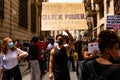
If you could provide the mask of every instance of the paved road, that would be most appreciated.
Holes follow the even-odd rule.
[[[21,63],[20,66],[21,71],[23,79],[24,80],[31,80],[31,77],[30,79],[31,75],[31,74],[29,70],[25,71],[27,68],[27,63],[25,62],[26,63]],[[71,80],[78,80],[77,77],[76,72],[71,71],[70,74]],[[49,80],[48,76],[49,72],[47,72],[43,78],[43,80]]]
[[[70,72],[70,74],[71,80],[78,80],[75,72]],[[48,75],[50,73],[48,73],[44,76],[43,80],[49,80]]]
[[[71,80],[78,80],[75,72],[70,72],[70,74]],[[31,78],[30,77],[30,73],[27,73],[24,77],[23,75],[23,80],[30,80]],[[48,75],[50,73],[47,72],[43,79],[44,80],[49,80]]]

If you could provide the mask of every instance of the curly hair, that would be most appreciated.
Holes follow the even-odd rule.
[[[104,30],[103,32],[102,30],[98,36],[99,39],[98,40],[100,52],[103,53],[104,52],[106,48],[108,48],[112,49],[117,42],[119,45],[119,38],[115,32],[108,30]]]
[[[6,54],[7,54],[8,46],[7,48],[7,43],[9,39],[12,39],[8,37],[7,37],[3,39],[3,53]],[[10,49],[13,51],[17,49],[15,45],[13,48]]]

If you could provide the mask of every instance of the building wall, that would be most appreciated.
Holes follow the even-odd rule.
[[[1,35],[0,34],[0,39],[3,39],[5,37],[10,37],[14,39],[27,40],[28,40],[34,35],[39,35],[40,32],[39,27],[39,22],[37,21],[39,17],[38,16],[36,21],[37,26],[36,33],[32,33],[31,30],[31,0],[28,0],[28,28],[24,28],[20,26],[19,25],[19,0],[4,0],[4,19],[0,21],[0,25],[1,29],[0,33]]]
[[[110,0],[110,2],[109,13],[107,13],[107,9],[106,2],[108,0],[103,0],[104,2],[104,17],[100,19],[99,15],[100,13],[98,11],[97,16],[97,21],[98,21],[97,25],[96,29],[97,27],[97,35],[101,32],[99,31],[106,30],[106,21],[107,15],[114,15],[114,0]]]
[[[120,15],[120,8],[119,3],[120,5],[120,0],[114,0],[114,3],[115,7],[114,5],[115,9],[115,13],[116,15]]]
[[[120,13],[119,9],[120,10],[119,6],[120,0],[102,0],[104,1],[103,5],[104,3],[104,9],[101,11],[104,12],[104,17],[100,18],[100,6],[101,8],[100,4],[102,4],[101,0],[90,0],[92,9],[93,7],[92,3],[93,5],[93,1],[95,1],[95,6],[97,4],[98,5],[97,9],[99,10],[96,10],[97,14],[96,12],[97,18],[97,26],[92,25],[93,30],[93,35],[97,35],[101,32],[99,31],[106,30],[107,18],[108,15],[119,15]],[[88,10],[86,10],[87,15],[86,13],[87,16],[88,14],[88,17],[93,17],[93,19],[94,19],[94,14],[92,16],[91,13],[88,12],[90,11]],[[87,7],[88,3],[88,0],[84,0],[84,1],[87,9],[88,5]],[[117,29],[116,32],[117,32],[119,37],[120,37],[120,29]],[[111,2],[109,3],[111,4],[108,3],[107,5],[107,1]],[[94,22],[94,20],[93,21],[93,22],[90,23],[94,24]],[[93,12],[92,11],[91,9],[90,12]],[[117,11],[114,10],[115,8],[116,10]]]

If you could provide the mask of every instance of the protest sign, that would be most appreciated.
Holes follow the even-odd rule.
[[[75,3],[53,3],[43,2],[42,7],[42,11],[41,22],[42,20],[41,26],[41,30],[45,30],[43,31],[50,30],[62,30],[66,28],[69,30],[79,30],[88,29],[87,23],[86,20],[85,12],[84,3],[79,3],[81,2]]]

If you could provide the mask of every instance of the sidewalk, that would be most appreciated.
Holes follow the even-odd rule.
[[[24,63],[23,61],[19,64],[22,76],[22,79],[25,80],[30,80],[30,71],[25,69],[29,68],[26,66],[28,65],[26,60]]]

